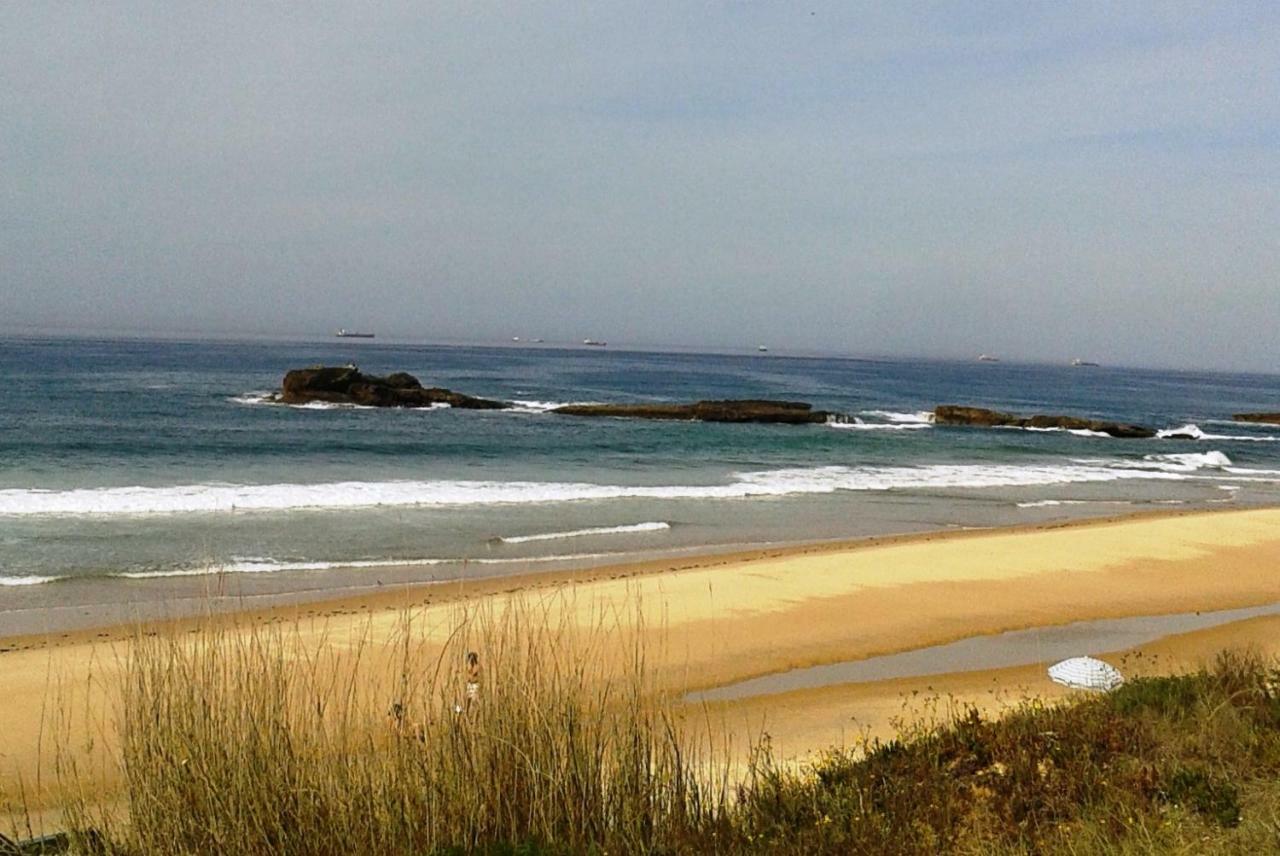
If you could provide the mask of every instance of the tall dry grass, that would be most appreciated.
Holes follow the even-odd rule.
[[[405,614],[392,639],[375,645],[372,633],[319,640],[296,627],[211,625],[195,633],[138,637],[127,656],[118,725],[124,794],[114,817],[95,810],[86,797],[67,808],[74,827],[100,829],[118,850],[131,853],[326,854],[475,851],[515,845],[563,851],[659,852],[679,850],[687,839],[711,840],[725,816],[728,790],[726,756],[713,750],[709,738],[691,738],[674,702],[655,687],[641,629],[631,622],[597,622],[584,630],[567,620],[564,608],[517,601],[453,617],[453,632],[443,644],[423,641],[425,633]],[[467,651],[479,652],[484,675],[478,699],[467,703],[464,660]]]
[[[1212,667],[1184,675],[1134,680],[1110,693],[1050,704],[1028,699],[994,720],[963,704],[936,721],[904,722],[898,736],[831,751],[799,768],[772,759],[767,739],[753,745],[749,763],[731,780],[728,747],[714,745],[655,682],[644,630],[634,619],[574,625],[564,604],[515,601],[452,616],[442,628],[417,627],[407,614],[390,637],[371,626],[347,636],[323,637],[297,626],[213,624],[196,632],[137,638],[127,655],[118,713],[118,761],[124,790],[103,807],[90,792],[69,799],[65,815],[88,851],[133,854],[575,853],[878,854],[983,853],[1280,852],[1280,666],[1258,655],[1225,652]],[[478,651],[485,669],[479,699],[467,706],[465,653]],[[60,769],[73,793],[75,758],[69,755]]]

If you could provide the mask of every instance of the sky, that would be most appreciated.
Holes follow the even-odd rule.
[[[1079,357],[1117,364],[1280,371],[1280,3],[1223,3],[489,2],[256,4],[161,2],[0,4],[0,328],[317,335],[344,327],[421,340],[606,339],[614,344],[819,351],[864,355],[1061,360]]]

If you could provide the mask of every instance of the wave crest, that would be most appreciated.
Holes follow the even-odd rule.
[[[1157,432],[1157,438],[1165,439],[1174,438],[1186,438],[1205,441],[1246,442],[1278,442],[1280,438],[1268,435],[1214,434],[1204,432],[1197,424],[1189,423],[1182,426],[1164,429]]]
[[[12,587],[37,585],[54,582],[65,578],[61,576],[43,576],[32,575],[28,576],[20,576],[14,577],[0,576],[0,587],[8,586]]]
[[[557,532],[542,533],[520,536],[500,537],[495,540],[501,543],[512,544],[565,539],[601,535],[624,534],[669,530],[672,526],[665,522],[656,521],[635,524],[606,527],[599,527]]]
[[[96,516],[330,510],[388,507],[470,506],[634,499],[673,499],[716,500],[854,491],[1012,487],[1144,479],[1179,480],[1201,469],[1235,469],[1226,454],[1215,452],[1148,456],[1140,461],[1090,459],[1064,464],[966,464],[906,466],[832,466],[735,473],[727,483],[703,484],[642,485],[519,481],[391,481],[253,485],[193,484],[164,487],[111,487],[64,490],[30,489],[0,489],[0,516],[85,515]]]

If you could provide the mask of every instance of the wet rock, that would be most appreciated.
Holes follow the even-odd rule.
[[[1280,425],[1280,412],[1275,412],[1265,413],[1240,413],[1232,415],[1235,421],[1252,423],[1275,424]]]
[[[1027,417],[990,409],[956,405],[941,405],[934,410],[936,425],[964,425],[984,427],[1007,427],[1072,430],[1085,430],[1100,433],[1119,438],[1145,439],[1155,437],[1155,430],[1143,426],[1059,415],[1035,415]]]
[[[464,409],[502,409],[511,406],[504,402],[473,397],[442,388],[424,388],[415,376],[402,372],[383,377],[364,374],[353,366],[334,367],[316,366],[311,368],[292,370],[285,375],[277,400],[286,404],[303,404],[311,402],[346,403],[365,406],[419,408],[442,404]]]
[[[665,404],[656,403],[568,405],[552,410],[555,414],[590,417],[615,417],[658,420],[675,420],[732,423],[772,423],[795,424],[824,423],[829,417],[829,412],[813,409],[809,403],[765,400],[720,400],[689,403]]]

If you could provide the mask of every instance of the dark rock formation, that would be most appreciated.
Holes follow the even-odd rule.
[[[441,388],[424,388],[414,376],[401,372],[382,377],[363,374],[355,366],[339,367],[318,366],[305,369],[291,370],[285,375],[278,401],[287,404],[302,404],[315,401],[382,407],[396,407],[417,408],[443,404],[465,409],[502,409],[510,406],[503,402],[476,398]]]
[[[1149,427],[1055,415],[1037,415],[1028,417],[982,408],[954,405],[941,405],[935,409],[935,425],[965,425],[985,427],[1054,428],[1069,430],[1087,430],[1107,434],[1114,437],[1143,439],[1155,437],[1156,432]]]
[[[799,402],[756,400],[725,400],[721,401],[703,401],[687,404],[661,404],[657,403],[569,405],[552,410],[555,414],[595,417],[619,417],[662,420],[677,420],[732,423],[774,423],[801,424],[825,422],[829,415],[826,411],[813,410],[810,404]]]
[[[1255,423],[1274,424],[1280,425],[1280,412],[1274,412],[1270,413],[1240,413],[1232,415],[1235,421]]]

